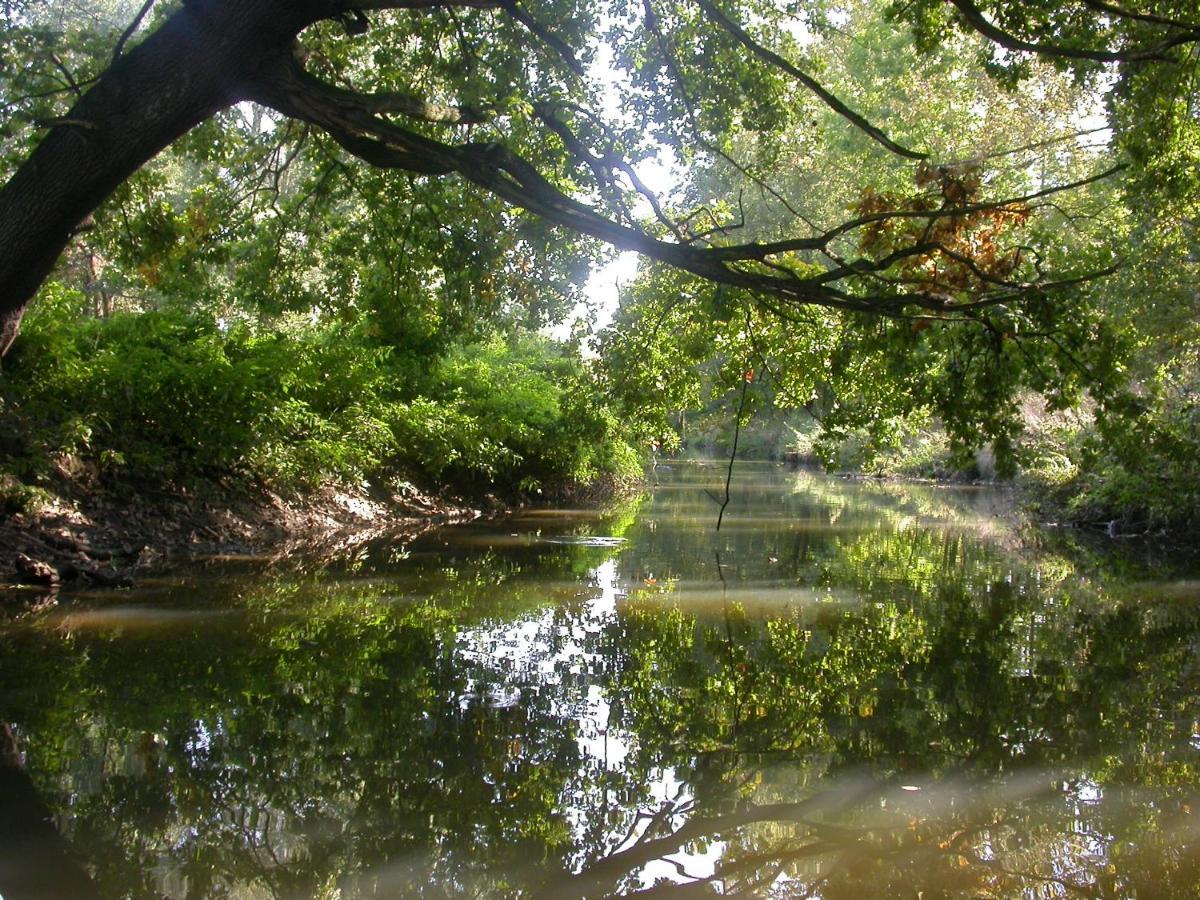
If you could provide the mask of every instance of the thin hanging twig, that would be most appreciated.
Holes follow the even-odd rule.
[[[726,509],[730,502],[731,496],[730,490],[733,470],[739,441],[741,424],[746,402],[748,387],[753,377],[752,370],[746,370],[743,378],[741,395],[735,423],[735,429],[725,484],[724,498],[721,502],[716,528],[719,533]]]

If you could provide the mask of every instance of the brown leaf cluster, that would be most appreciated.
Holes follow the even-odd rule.
[[[911,248],[928,248],[899,260],[888,269],[888,276],[908,285],[916,292],[931,294],[974,295],[1007,281],[1022,261],[1020,247],[1013,247],[1004,239],[1029,220],[1032,212],[1026,204],[985,204],[980,198],[984,174],[978,165],[934,165],[923,162],[917,167],[914,180],[919,191],[907,197],[866,188],[853,210],[861,218],[875,217],[860,230],[860,252],[877,260]]]

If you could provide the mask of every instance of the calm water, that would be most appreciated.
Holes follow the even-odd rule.
[[[64,596],[59,607],[0,619],[0,718],[17,737],[31,782],[102,889],[110,897],[653,897],[1193,897],[1200,882],[1200,566],[1169,552],[1051,532],[1023,547],[999,518],[995,492],[850,482],[750,463],[739,469],[722,531],[713,532],[723,469],[685,466],[663,473],[654,495],[607,512],[553,511],[428,534],[409,546],[381,543],[338,565],[286,565],[267,572],[225,562],[124,594]]]

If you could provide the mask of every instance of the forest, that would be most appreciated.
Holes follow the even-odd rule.
[[[0,0],[0,894],[3,898],[700,897],[1194,897],[1200,880],[1200,555],[1200,4],[1181,0]]]
[[[942,477],[1017,477],[1056,519],[1140,531],[1195,527],[1200,464],[1194,228],[1198,175],[1196,17],[1170,3],[1136,10],[1110,3],[882,2],[612,4],[483,2],[8,2],[4,6],[0,304],[4,323],[0,434],[4,507],[12,516],[61,496],[87,497],[141,485],[256,484],[296,496],[330,485],[501,495],[499,502],[637,478],[650,446],[729,454],[732,431],[748,428],[742,453],[788,455],[842,469]],[[592,290],[598,270],[639,253],[619,289]]]

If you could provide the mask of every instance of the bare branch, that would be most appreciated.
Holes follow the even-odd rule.
[[[136,32],[157,0],[145,0],[143,5],[129,25],[121,35],[115,47],[110,61],[110,65],[118,60],[122,54],[128,42]]]

